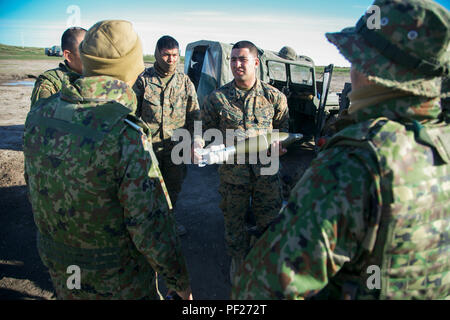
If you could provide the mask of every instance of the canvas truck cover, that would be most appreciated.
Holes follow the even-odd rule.
[[[192,80],[196,88],[199,102],[202,105],[206,97],[214,90],[231,81],[233,77],[230,67],[230,53],[231,55],[232,44],[228,44],[214,41],[202,40],[187,44],[185,56],[185,66],[184,71]]]

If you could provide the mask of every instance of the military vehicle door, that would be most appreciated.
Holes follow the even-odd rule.
[[[265,51],[261,58],[264,67],[262,80],[269,83],[285,94],[287,98],[289,110],[289,132],[301,133],[305,136],[305,140],[312,138],[316,131],[316,118],[319,102],[317,98],[317,93],[314,64],[311,59],[305,56],[299,56],[297,60],[284,59],[275,53],[270,51]]]
[[[331,82],[332,74],[334,66],[332,63],[324,68],[322,88],[320,95],[320,102],[315,121],[316,122],[315,143],[316,147],[318,144],[318,140],[320,137],[325,124],[326,118],[325,108],[327,101],[327,99]]]
[[[314,68],[306,65],[296,65],[293,64],[289,65],[291,82],[289,86],[289,90],[288,101],[290,117],[290,132],[299,132],[305,135],[305,137],[310,137],[315,131],[315,119],[317,112],[318,102],[315,83],[316,84]]]
[[[286,94],[288,90],[289,85],[288,76],[288,65],[278,61],[268,60],[266,61],[269,79],[269,84],[275,87],[282,92]]]

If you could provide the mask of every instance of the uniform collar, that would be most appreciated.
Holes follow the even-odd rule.
[[[246,96],[246,99],[250,97],[254,97],[264,95],[264,91],[260,80],[256,78],[256,81],[253,87],[251,88]],[[229,83],[228,88],[228,97],[231,99],[235,99],[240,96],[237,92],[237,87],[234,79]]]
[[[97,103],[116,102],[121,104],[132,111],[135,111],[137,103],[136,95],[132,89],[125,82],[108,76],[93,76],[91,77],[82,77],[72,83],[67,79],[63,80],[61,92],[61,98],[64,100],[75,103],[89,103],[93,102]]]
[[[437,119],[441,112],[440,97],[434,98],[415,96],[407,96],[405,97],[401,97],[381,102],[371,106],[363,108],[353,113],[352,116],[357,122],[361,122],[370,119],[381,117],[386,117],[391,120],[397,121],[404,120],[412,120],[423,121]]]
[[[69,73],[73,73],[79,75],[78,73],[70,68],[67,62],[67,60],[63,60],[65,61],[59,64],[59,68],[63,70],[64,72]]]
[[[160,77],[157,73],[154,67],[153,67],[146,69],[146,70],[144,74],[147,76],[148,76],[148,82],[152,84],[162,88],[166,86],[165,85],[164,82],[162,82]],[[167,87],[170,86],[173,81],[173,79],[172,80],[167,83]],[[174,78],[178,73],[178,71],[174,71],[176,72],[171,76]]]

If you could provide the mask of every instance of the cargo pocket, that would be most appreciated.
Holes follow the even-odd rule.
[[[266,129],[270,129],[274,126],[272,125],[274,114],[274,110],[272,106],[271,107],[261,108],[256,108],[255,113],[255,117],[257,121],[257,127],[259,128]]]
[[[161,122],[162,112],[162,108],[160,104],[159,97],[159,95],[151,95],[146,92],[142,103],[142,114],[141,116],[144,121],[150,123],[156,123],[160,124]]]
[[[234,110],[223,110],[220,112],[221,126],[222,128],[229,129],[242,129],[244,128],[243,115],[242,111],[236,108],[232,109]]]
[[[169,100],[170,104],[169,116],[171,120],[171,125],[172,129],[181,128],[185,126],[186,116],[186,100],[187,100],[185,96],[180,94],[175,94],[172,90],[170,96]]]

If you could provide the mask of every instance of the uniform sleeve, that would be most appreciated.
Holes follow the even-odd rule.
[[[126,129],[123,135],[122,146],[122,158],[120,162],[119,171],[122,178],[118,192],[119,200],[124,209],[125,225],[135,246],[147,259],[153,269],[164,277],[168,288],[176,290],[185,290],[190,285],[185,260],[181,250],[180,242],[175,230],[175,223],[173,215],[169,212],[159,179],[151,176],[150,171],[152,161],[149,153],[150,143],[139,133],[133,129]]]
[[[142,113],[142,102],[144,97],[145,89],[143,79],[143,75],[140,75],[137,79],[134,85],[133,84],[133,89],[136,95],[137,101],[137,106],[136,115],[137,117],[141,117]]]
[[[368,228],[368,218],[371,213],[371,195],[374,191],[369,172],[359,160],[344,153],[341,147],[328,150],[314,161],[293,190],[287,206],[258,241],[248,255],[240,272],[234,280],[234,286],[232,290],[232,299],[302,299],[315,294],[325,287],[330,279],[349,261],[360,253],[362,243]]]
[[[194,133],[194,121],[201,121],[200,109],[196,92],[195,88],[189,77],[185,76],[187,101],[186,104],[186,128],[191,134],[192,137]]]
[[[201,118],[204,131],[214,128],[215,129],[219,129],[220,123],[220,114],[217,110],[217,106],[219,102],[215,92],[212,92],[205,100],[205,102],[201,111]]]
[[[276,129],[280,130],[282,132],[288,132],[289,130],[289,116],[287,100],[286,96],[284,94],[280,93],[277,100],[274,105],[275,112],[274,113],[273,124],[273,128]]]
[[[45,77],[39,76],[35,83],[35,85],[31,95],[31,107],[33,107],[38,100],[50,97],[51,96],[59,91],[59,88],[56,88],[54,84],[49,80]]]

